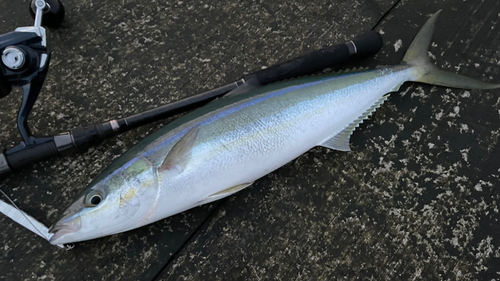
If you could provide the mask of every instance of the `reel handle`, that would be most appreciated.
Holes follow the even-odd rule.
[[[59,0],[32,0],[30,3],[29,11],[32,17],[36,23],[37,3],[35,2],[43,1],[45,2],[45,6],[43,9],[40,21],[40,24],[45,27],[52,28],[58,28],[62,23],[64,19],[65,15],[65,8]]]

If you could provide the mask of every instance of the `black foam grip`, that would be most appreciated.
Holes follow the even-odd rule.
[[[43,143],[28,147],[20,151],[15,152],[11,154],[7,154],[6,158],[9,165],[13,170],[18,170],[22,168],[30,165],[50,158],[59,155],[57,148],[54,141],[51,141]]]
[[[310,74],[346,61],[354,55],[364,55],[373,54],[379,51],[382,46],[381,35],[374,31],[370,31],[357,37],[350,42],[336,45],[312,52],[303,56],[291,60],[256,72],[243,77],[246,81],[257,80],[259,84],[264,85],[282,80]],[[354,43],[355,49],[351,44]]]
[[[381,35],[375,31],[371,30],[367,32],[354,38],[352,41],[356,47],[358,57],[359,56],[366,56],[375,54],[380,51],[383,45],[383,40]]]
[[[93,145],[101,143],[102,141],[115,135],[111,126],[108,121],[102,124],[90,124],[83,127],[79,127],[72,130],[71,133],[73,137],[73,144],[76,149],[81,152],[85,152]]]
[[[291,60],[256,72],[243,77],[246,81],[250,81],[256,79],[261,85],[265,85],[271,83],[300,76],[307,75],[342,62],[350,58],[349,50],[346,44],[340,44],[315,51],[300,57]]]

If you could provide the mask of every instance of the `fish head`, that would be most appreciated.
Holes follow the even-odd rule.
[[[76,200],[68,207],[61,217],[49,230],[52,235],[49,241],[53,244],[62,244],[71,243],[93,239],[129,230],[142,226],[156,205],[158,188],[150,163],[137,161],[127,167],[114,172],[92,183],[84,192],[77,196]]]

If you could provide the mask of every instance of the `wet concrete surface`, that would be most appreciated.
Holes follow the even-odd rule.
[[[316,148],[255,183],[252,187],[221,201],[189,211],[133,231],[77,244],[71,251],[61,251],[2,216],[0,220],[1,231],[0,280],[314,280],[500,280],[499,178],[500,90],[471,91],[407,83],[352,135],[350,153]],[[384,50],[374,58],[344,66],[372,66],[399,63],[414,36],[430,14],[443,9],[429,54],[437,65],[445,69],[488,81],[500,81],[499,27],[500,4],[494,0],[475,1],[449,0],[421,2],[417,1],[294,1],[289,3],[270,1],[148,1],[64,1],[67,13],[63,28],[48,31],[48,41],[53,57],[46,84],[30,119],[35,135],[51,135],[82,125],[125,116],[226,84],[250,72],[322,47],[344,41],[375,26],[385,39]],[[77,195],[102,169],[144,137],[169,121],[165,120],[122,135],[82,154],[44,162],[1,179],[0,187],[24,210],[49,226]],[[14,120],[22,97],[18,89],[0,103],[0,147],[9,147],[20,141]],[[2,1],[0,5],[1,34],[31,23],[27,1]]]

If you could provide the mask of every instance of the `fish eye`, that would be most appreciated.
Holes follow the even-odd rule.
[[[103,198],[102,194],[98,191],[96,190],[94,190],[88,194],[87,195],[85,199],[85,205],[88,207],[94,207],[98,205],[102,202]]]
[[[98,205],[101,201],[102,200],[101,196],[96,194],[97,195],[93,195],[90,200],[90,203],[93,205]]]

